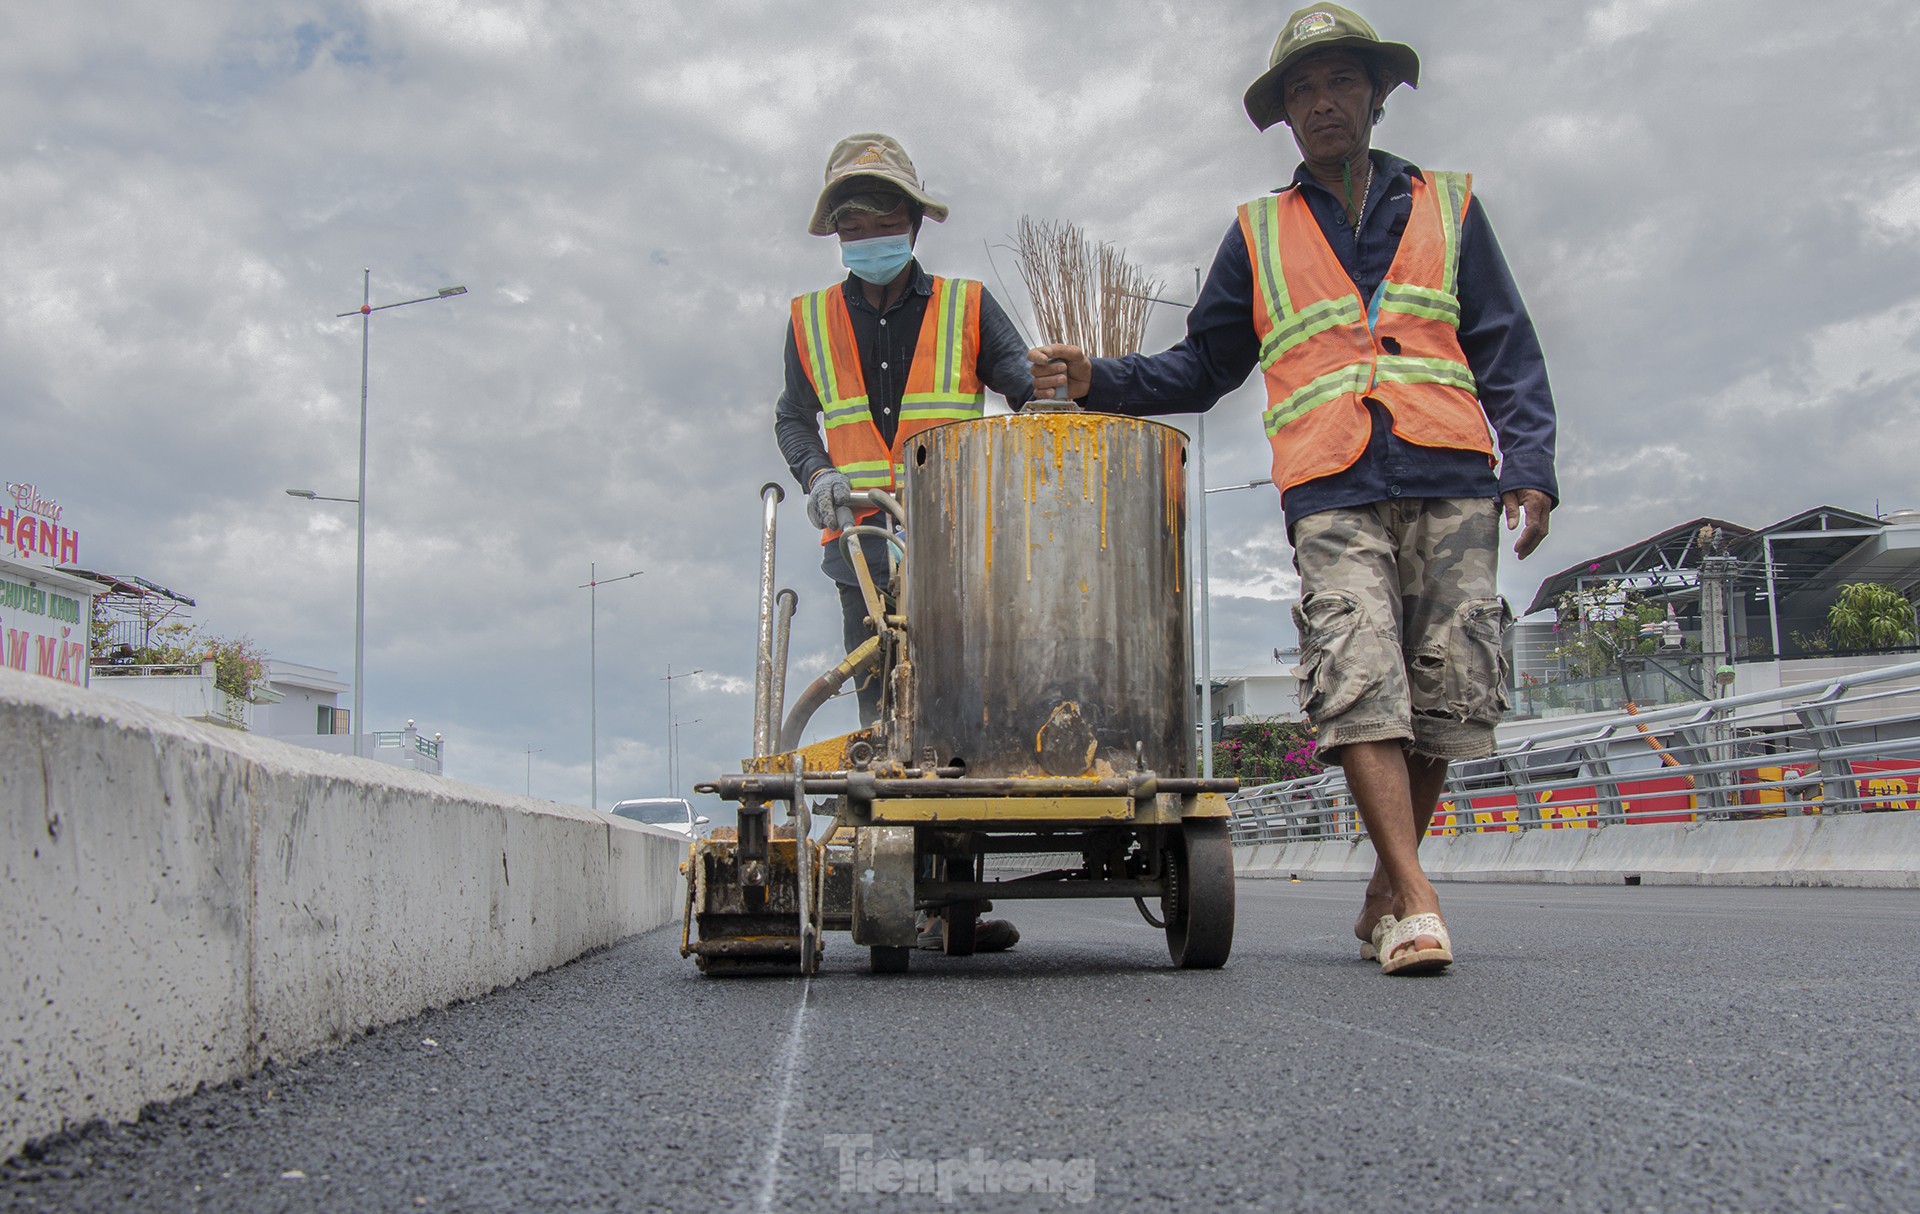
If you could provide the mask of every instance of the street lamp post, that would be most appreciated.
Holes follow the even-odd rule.
[[[1199,544],[1202,635],[1202,708],[1204,719],[1205,741],[1203,747],[1203,778],[1212,778],[1213,772],[1211,705],[1211,655],[1208,641],[1210,612],[1209,582],[1210,552],[1206,546],[1206,497],[1218,493],[1250,489],[1273,484],[1269,477],[1246,482],[1213,487],[1205,487],[1204,455],[1197,461],[1197,476],[1202,487],[1199,517],[1201,521]],[[1201,422],[1200,443],[1204,445],[1204,422]]]
[[[591,807],[598,810],[597,789],[597,644],[596,633],[597,611],[597,586],[604,583],[596,578],[596,564],[590,561],[590,581],[576,588],[590,589],[590,701]],[[609,584],[641,576],[644,571],[635,571],[621,576],[603,580]]]
[[[1203,778],[1211,779],[1213,775],[1211,700],[1210,589],[1210,559],[1206,497],[1215,493],[1254,488],[1274,483],[1268,477],[1241,484],[1213,487],[1207,485],[1205,459],[1206,413],[1196,414],[1196,433],[1192,449],[1197,508],[1193,514],[1196,536],[1191,549],[1198,557],[1198,639],[1200,666],[1201,762]],[[1154,296],[1134,295],[1150,302],[1190,309],[1196,305]],[[1202,286],[1201,269],[1194,268],[1196,303]]]
[[[372,312],[462,295],[468,290],[463,286],[443,287],[433,295],[375,306],[370,304],[370,267],[363,270],[363,304],[355,310],[338,314],[336,318],[358,315],[362,318],[362,350],[358,476],[357,517],[354,698],[352,729],[354,756],[362,755],[361,735],[363,731],[364,681],[366,498],[368,371],[370,316]],[[317,500],[316,494],[295,494]]]
[[[1213,778],[1211,703],[1210,569],[1205,498],[1212,490],[1207,487],[1205,466],[1206,414],[1201,412],[1196,415],[1196,432],[1192,446],[1195,487],[1193,519],[1196,535],[1189,552],[1198,556],[1198,593],[1197,646],[1200,658],[1200,720],[1199,724],[1202,778]],[[1122,292],[1132,297],[1190,310],[1196,306],[1202,285],[1201,268],[1194,266],[1195,302],[1191,304],[1159,297]]]
[[[1199,597],[1199,648],[1201,652],[1200,725],[1202,778],[1211,779],[1214,774],[1211,706],[1210,581],[1210,551],[1208,545],[1208,523],[1206,503],[1207,486],[1205,464],[1205,411],[1196,417],[1195,462],[1195,482],[1199,489],[1196,517],[1198,536],[1194,547],[1200,558]],[[1200,267],[1194,266],[1195,302],[1196,307],[1202,284]]]
[[[544,748],[533,748],[529,746],[526,751],[526,796],[531,797],[531,760],[533,753],[544,753]]]
[[[666,682],[667,694],[667,719],[669,723],[668,773],[670,790],[677,787],[678,774],[677,769],[677,736],[675,732],[677,728],[673,714],[672,699],[672,683],[675,679],[684,678],[703,673],[701,668],[675,675],[669,662],[666,674],[661,681]]]
[[[358,499],[320,495],[313,490],[303,489],[285,489],[287,495],[312,501],[331,501],[357,504]]]
[[[670,782],[672,786],[670,792],[678,793],[679,785],[678,744],[679,730],[683,724],[699,724],[703,718],[696,718],[688,722],[673,721],[671,727],[671,769]]]
[[[284,491],[289,496],[311,501],[321,501],[358,504],[358,499],[325,495],[321,495],[310,489],[299,489],[289,488]],[[349,724],[350,741],[354,749],[354,754],[359,754],[359,722],[357,716],[357,705],[354,717],[350,717]],[[360,681],[356,675],[355,684],[357,690]]]

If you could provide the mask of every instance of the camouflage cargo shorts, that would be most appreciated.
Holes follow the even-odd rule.
[[[1402,739],[1418,754],[1451,760],[1485,757],[1494,751],[1494,726],[1508,706],[1507,665],[1500,640],[1512,617],[1506,603],[1495,593],[1499,507],[1494,499],[1401,499],[1307,515],[1294,525],[1295,566],[1302,579],[1302,599],[1292,610],[1301,640],[1302,662],[1295,670],[1301,702],[1317,732],[1322,756],[1336,762],[1339,748],[1351,743]]]

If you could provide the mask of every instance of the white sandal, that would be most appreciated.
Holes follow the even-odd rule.
[[[1377,961],[1379,957],[1381,940],[1397,921],[1392,914],[1388,913],[1380,917],[1375,923],[1370,934],[1370,941],[1362,942],[1360,946],[1361,959],[1367,961]]]
[[[1378,949],[1383,974],[1399,974],[1414,975],[1437,972],[1453,962],[1450,937],[1444,922],[1438,913],[1422,913],[1398,920],[1387,932]],[[1438,947],[1420,948],[1406,947],[1421,936],[1438,940]]]

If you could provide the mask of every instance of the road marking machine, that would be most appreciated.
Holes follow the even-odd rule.
[[[989,899],[1132,898],[1181,968],[1218,968],[1232,948],[1234,888],[1225,796],[1237,782],[1196,778],[1184,434],[1158,422],[1045,408],[1042,401],[1022,413],[947,423],[908,438],[894,470],[900,496],[869,489],[858,502],[887,523],[842,528],[876,634],[785,706],[786,653],[796,596],[774,586],[777,485],[765,486],[753,753],[741,771],[697,786],[738,804],[738,828],[696,840],[689,851],[683,951],[707,974],[816,973],[826,931],[849,931],[876,973],[905,972],[926,918],[936,921],[949,956],[972,953],[978,914]],[[881,680],[881,717],[873,726],[801,748],[802,733],[816,710],[853,678]],[[1077,857],[1059,867],[990,879],[988,857]],[[858,548],[867,534],[887,543],[893,575],[883,596]],[[816,839],[813,819],[830,811],[833,825]]]

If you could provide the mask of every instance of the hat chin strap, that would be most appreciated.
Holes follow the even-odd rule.
[[[1349,155],[1341,161],[1341,175],[1344,197],[1349,214],[1357,215],[1363,213],[1366,190],[1370,188],[1371,176],[1371,167],[1369,154],[1371,146],[1371,134],[1377,124],[1376,116],[1381,108],[1384,97],[1376,97],[1368,111],[1363,137],[1365,147],[1360,153],[1361,157],[1369,160],[1367,182],[1362,188],[1362,198],[1357,205],[1354,200],[1351,167],[1353,156]]]

